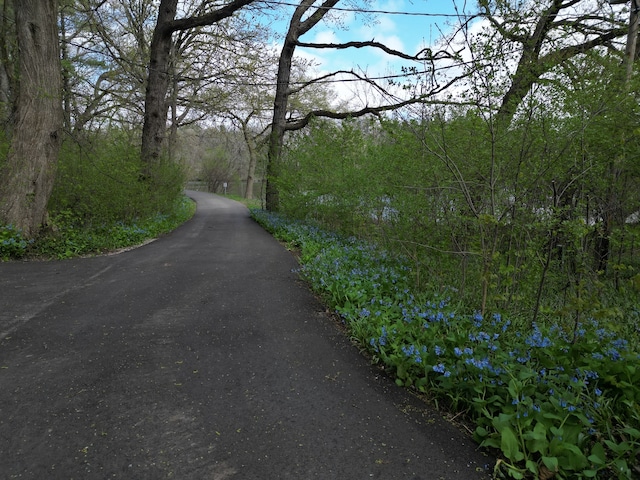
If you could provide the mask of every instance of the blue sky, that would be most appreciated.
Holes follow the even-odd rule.
[[[372,13],[367,18],[351,11],[331,12],[339,21],[326,20],[322,22],[300,39],[304,42],[315,43],[342,43],[350,41],[365,41],[374,40],[394,49],[413,55],[425,47],[435,47],[443,32],[447,34],[451,33],[451,24],[460,22],[456,14],[470,15],[477,12],[477,0],[362,0],[368,12],[395,12],[399,13]],[[338,70],[353,70],[366,73],[369,78],[400,74],[402,65],[413,65],[420,68],[420,64],[407,62],[372,48],[338,50],[298,48],[296,55],[315,64],[315,72],[309,72],[309,76],[322,75]],[[352,100],[352,107],[358,104],[373,106],[385,101],[380,95],[354,83],[332,83],[338,98],[344,100]],[[272,23],[272,27],[283,33],[288,26],[289,16],[295,6],[283,7],[281,21]],[[470,54],[463,36],[459,34],[453,46],[465,60]],[[449,64],[453,68],[447,69],[447,61],[437,63],[440,68],[438,75],[452,77],[460,73],[460,68]],[[472,37],[487,28],[487,21],[479,20],[470,25],[469,33]],[[465,88],[462,81],[447,91],[453,94]],[[342,0],[336,7],[343,9],[349,9],[348,0]],[[402,96],[407,94],[399,88],[392,92]],[[438,85],[446,83],[446,78],[440,77]],[[515,58],[510,64],[507,60],[507,67],[515,66]],[[587,8],[594,3],[586,2],[582,8]],[[402,15],[403,11],[414,15]],[[274,48],[279,51],[279,44]]]
[[[370,3],[368,10],[391,12],[408,12],[427,15],[407,15],[384,13],[374,13],[367,18],[352,12],[338,12],[339,22],[331,21],[323,21],[303,37],[301,41],[319,43],[340,43],[350,41],[361,41],[374,40],[397,50],[414,55],[426,46],[433,46],[440,36],[440,32],[449,30],[448,24],[456,19],[450,15],[455,15],[454,0],[424,0],[412,2],[407,0],[377,0]],[[370,76],[378,76],[399,73],[401,65],[409,63],[397,59],[379,50],[369,48],[363,49],[334,50],[299,48],[296,55],[313,60],[319,73],[324,73],[337,70],[349,70],[364,71]],[[335,85],[334,87],[342,98],[349,98],[353,85]],[[342,1],[338,7],[349,8]],[[460,7],[465,2],[459,1]]]

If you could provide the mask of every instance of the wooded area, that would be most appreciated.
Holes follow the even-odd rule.
[[[603,320],[626,339],[638,339],[640,321],[640,80],[637,73],[638,0],[479,0],[475,3],[451,1],[458,15],[441,26],[440,38],[416,52],[401,52],[379,41],[359,38],[343,43],[316,43],[306,40],[317,25],[339,25],[341,15],[358,15],[374,23],[376,15],[371,3],[305,0],[292,4],[262,0],[1,0],[0,39],[0,259],[27,256],[40,239],[57,243],[72,231],[90,231],[114,224],[128,225],[175,210],[187,180],[259,200],[269,210],[384,246],[390,254],[408,261],[414,289],[448,298],[463,312],[516,317],[525,332],[547,322],[561,325],[575,336],[589,319]],[[296,54],[300,48],[319,51],[371,49],[402,62],[402,67],[381,79],[356,69],[317,73],[311,62]],[[338,96],[335,88],[347,79],[362,86],[364,102]],[[430,3],[423,3],[424,16],[429,15]]]

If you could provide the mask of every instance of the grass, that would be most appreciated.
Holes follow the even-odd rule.
[[[478,313],[466,311],[452,298],[413,292],[409,263],[405,259],[391,256],[374,245],[352,238],[344,238],[311,225],[289,220],[285,217],[254,209],[252,216],[275,236],[300,252],[301,274],[311,286],[340,316],[351,336],[394,376],[397,384],[428,393],[438,407],[466,417],[474,426],[474,437],[480,445],[500,452],[500,459],[493,470],[496,477],[527,478],[640,478],[640,363],[638,329],[632,339],[620,337],[613,325],[589,319],[570,328],[559,323],[531,324],[524,319],[507,319],[498,314],[485,319]],[[637,308],[631,313],[630,324],[640,325],[640,314]]]
[[[245,205],[250,209],[256,209],[261,208],[261,199],[247,199],[241,196],[229,194],[227,195],[222,195],[225,197],[239,202]]]

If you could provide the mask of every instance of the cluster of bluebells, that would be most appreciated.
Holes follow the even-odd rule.
[[[409,361],[412,361],[417,364],[421,364],[423,360],[422,361],[423,356],[427,354],[427,350],[426,346],[418,347],[412,344],[413,345],[404,345],[401,347],[402,351],[405,355]]]
[[[371,346],[377,354],[380,352],[380,347],[385,347],[388,342],[388,333],[386,327],[382,325],[380,337],[375,338],[371,338],[370,343]]]
[[[115,226],[118,231],[130,237],[135,238],[140,237],[144,237],[149,235],[148,229],[140,227],[136,224],[128,225],[120,221],[121,222],[116,222]]]
[[[0,258],[8,259],[12,257],[17,258],[23,256],[29,244],[27,241],[22,238],[21,231],[12,225],[5,226],[0,226]]]
[[[486,318],[479,312],[469,315],[460,314],[450,307],[448,299],[428,300],[412,293],[405,263],[366,243],[353,239],[343,239],[315,228],[295,223],[287,226],[280,216],[264,213],[273,226],[267,229],[287,232],[284,240],[303,245],[306,237],[323,245],[303,266],[303,275],[318,289],[331,292],[335,305],[347,324],[366,325],[367,336],[362,339],[377,356],[416,379],[428,379],[430,388],[450,397],[466,398],[471,402],[473,389],[484,389],[486,397],[510,398],[504,394],[513,378],[530,378],[527,392],[520,391],[507,401],[518,419],[529,418],[551,408],[559,415],[571,415],[586,419],[585,433],[594,433],[599,409],[607,396],[607,384],[601,374],[629,356],[633,350],[629,343],[591,319],[569,330],[560,325],[548,326],[534,324],[525,332],[520,331],[507,319],[496,313]]]

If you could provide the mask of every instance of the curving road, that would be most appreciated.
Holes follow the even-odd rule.
[[[492,460],[479,452],[471,441],[429,409],[372,368],[342,334],[295,273],[296,259],[251,219],[243,205],[211,194],[188,192],[199,203],[195,217],[168,236],[136,249],[115,255],[64,261],[0,263],[0,478],[5,479],[259,479],[482,479]]]

